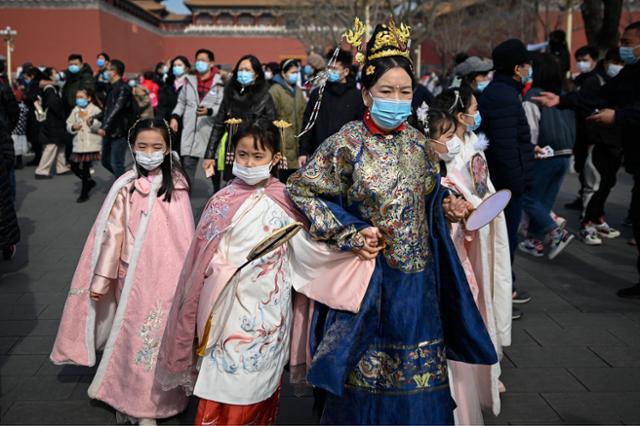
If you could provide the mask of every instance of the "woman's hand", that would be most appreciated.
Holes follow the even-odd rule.
[[[95,301],[97,302],[103,296],[102,294],[91,291],[90,294],[90,298]]]
[[[451,195],[444,199],[443,204],[443,208],[445,216],[451,223],[456,223],[466,218],[473,210],[473,206],[468,202],[462,198]]]
[[[354,248],[353,251],[361,260],[370,260],[375,259],[379,252],[385,248],[382,234],[377,227],[369,227],[359,231],[356,238],[359,238],[362,242],[362,247]]]
[[[204,170],[207,177],[211,177],[211,176],[215,175],[215,160],[211,159],[204,159],[202,164],[203,170]]]
[[[174,118],[173,117],[170,121],[170,125],[169,126],[174,133],[177,133],[178,131],[179,125],[178,121]]]

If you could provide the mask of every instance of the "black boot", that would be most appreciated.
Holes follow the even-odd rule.
[[[83,180],[82,182],[81,193],[79,197],[77,198],[77,202],[80,203],[86,202],[89,198],[89,192],[92,187],[95,186],[95,181],[91,180]],[[93,183],[93,186],[91,186],[91,183]]]

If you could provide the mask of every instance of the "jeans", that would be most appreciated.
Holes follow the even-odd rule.
[[[102,156],[101,161],[103,166],[117,178],[121,176],[125,172],[124,165],[126,154],[128,147],[126,138],[119,138],[103,137],[103,143]]]
[[[531,187],[523,196],[523,208],[529,217],[529,233],[536,236],[542,236],[556,229],[557,225],[550,215],[552,209],[569,166],[570,156],[558,156],[549,158],[536,160],[533,175],[533,179]]]
[[[199,157],[189,156],[182,156],[181,158],[182,166],[185,172],[189,178],[192,185],[195,181],[195,178],[198,164],[200,159]]]

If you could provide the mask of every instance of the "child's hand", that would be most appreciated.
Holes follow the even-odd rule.
[[[72,129],[74,130],[78,130],[81,129],[82,125],[81,123],[76,123],[72,125]]]

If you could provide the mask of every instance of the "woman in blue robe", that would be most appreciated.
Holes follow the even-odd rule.
[[[362,76],[364,102],[368,109],[362,120],[349,123],[323,143],[307,164],[289,179],[288,190],[292,199],[308,218],[314,238],[334,244],[343,250],[352,250],[365,258],[376,257],[376,268],[359,312],[354,314],[317,306],[311,326],[311,351],[313,358],[307,377],[311,384],[328,392],[321,421],[328,424],[453,424],[455,403],[450,394],[446,358],[469,363],[494,365],[497,355],[471,294],[461,265],[449,236],[446,219],[458,220],[466,214],[465,207],[440,187],[437,161],[433,161],[425,136],[405,122],[411,113],[411,101],[415,84],[404,29],[390,25],[378,25],[368,45]]]

